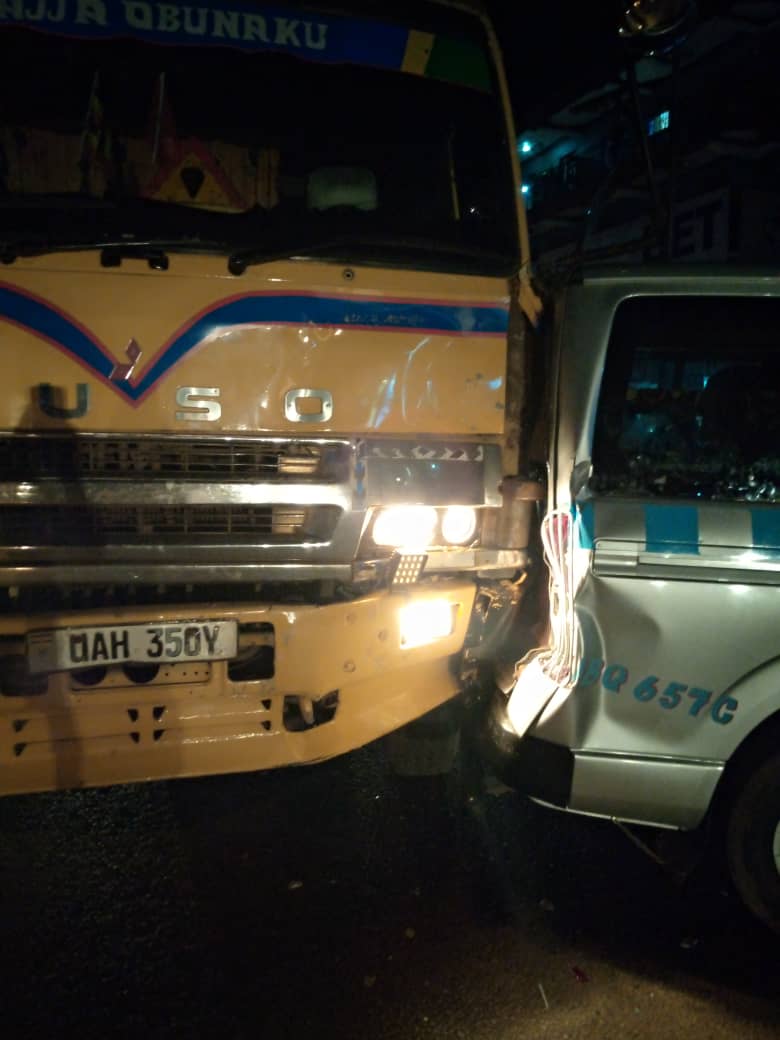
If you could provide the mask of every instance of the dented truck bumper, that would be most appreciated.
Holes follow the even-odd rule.
[[[7,617],[0,620],[2,683],[0,698],[0,794],[8,794],[270,768],[316,762],[352,750],[386,734],[452,698],[459,692],[458,663],[473,613],[476,585],[470,580],[451,579],[413,588],[375,593],[348,602],[317,606],[247,605],[202,607],[196,612],[209,620],[236,619],[239,626],[239,646],[250,659],[256,642],[260,666],[254,671],[227,661],[161,665],[156,673],[115,665],[89,673],[61,672],[15,680],[30,631],[99,624],[148,624],[193,618],[193,607],[127,608],[108,611]],[[404,645],[400,626],[403,607],[443,600],[452,608],[452,631],[421,645]]]

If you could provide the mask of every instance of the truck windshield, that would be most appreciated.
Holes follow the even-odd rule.
[[[0,23],[4,57],[0,70],[0,241],[11,235],[49,235],[59,240],[121,235],[123,239],[163,237],[168,241],[224,243],[225,249],[256,248],[339,238],[407,241],[395,260],[402,263],[415,243],[447,266],[460,259],[478,267],[480,255],[511,270],[517,253],[514,190],[506,123],[484,44],[479,43],[482,64],[474,74],[461,52],[455,75],[430,76],[350,62],[302,60],[291,53],[211,45],[167,47],[140,38],[81,39]],[[392,243],[377,260],[394,262]],[[305,30],[286,25],[288,41]],[[192,20],[204,8],[181,8]],[[482,27],[474,19],[477,41]]]

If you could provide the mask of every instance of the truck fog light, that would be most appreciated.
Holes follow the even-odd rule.
[[[373,529],[373,541],[378,545],[399,548],[423,548],[431,544],[434,538],[437,521],[437,514],[435,508],[422,506],[402,506],[385,509],[381,511],[375,521]]]
[[[400,635],[402,648],[410,648],[422,646],[451,635],[454,629],[457,606],[445,600],[426,600],[405,605],[400,610]]]
[[[442,534],[445,541],[451,544],[462,544],[470,541],[474,536],[477,525],[477,513],[474,508],[466,506],[452,506],[445,510],[442,520]]]

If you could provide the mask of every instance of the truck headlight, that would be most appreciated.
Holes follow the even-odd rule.
[[[445,541],[454,545],[462,544],[471,541],[477,528],[477,513],[474,508],[467,506],[453,506],[445,509],[441,523],[441,532]]]
[[[423,548],[433,543],[437,522],[437,512],[433,507],[419,506],[399,506],[382,510],[375,520],[372,535],[376,545],[398,548]]]

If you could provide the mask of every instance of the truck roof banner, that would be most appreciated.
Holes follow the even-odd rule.
[[[477,41],[462,37],[447,37],[417,30],[395,23],[301,9],[236,4],[232,6],[150,2],[146,0],[0,0],[0,27],[7,25],[82,39],[131,38],[155,44],[182,46],[223,46],[250,52],[267,51],[284,52],[318,62],[360,64],[433,78],[483,90],[491,90],[490,67],[485,53]]]

